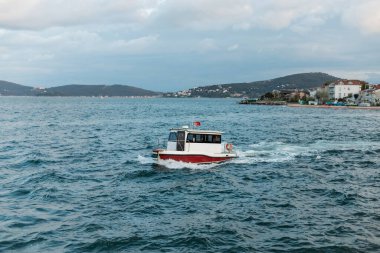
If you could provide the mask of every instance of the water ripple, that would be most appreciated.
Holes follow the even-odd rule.
[[[378,111],[293,109],[284,107],[241,107],[233,99],[128,99],[66,98],[0,98],[1,130],[0,157],[0,252],[267,252],[380,252],[380,173],[380,119]],[[190,123],[195,119],[201,121],[205,128],[224,130],[226,140],[232,141],[239,155],[238,159],[223,164],[211,165],[195,165],[170,161],[157,163],[150,157],[151,149],[157,146],[157,139],[166,137],[169,128]]]

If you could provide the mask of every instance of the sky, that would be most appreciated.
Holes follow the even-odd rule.
[[[323,72],[343,78],[352,78],[365,80],[371,83],[380,83],[380,0],[188,0],[0,0],[0,79],[37,87],[48,87],[69,84],[124,84],[157,91],[173,91],[206,85],[235,82],[246,82],[270,79],[290,74],[309,72]]]

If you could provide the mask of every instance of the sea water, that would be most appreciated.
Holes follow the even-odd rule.
[[[380,252],[380,111],[343,109],[339,110],[240,105],[233,99],[170,99],[82,98],[0,97],[0,252],[285,252]],[[190,124],[200,120],[202,129],[220,130],[224,132],[224,141],[232,142],[240,158],[227,163],[215,165],[194,165],[169,161],[158,165],[151,157],[151,150],[157,147],[158,139],[166,140],[169,128]]]

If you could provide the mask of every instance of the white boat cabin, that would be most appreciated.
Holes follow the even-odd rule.
[[[171,129],[170,131],[169,138],[167,144],[167,151],[180,151],[192,153],[224,153],[224,147],[222,144],[222,132],[218,131],[199,130],[191,129],[184,127],[183,128]]]

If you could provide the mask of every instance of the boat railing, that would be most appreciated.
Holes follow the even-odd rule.
[[[157,145],[156,143],[157,148],[163,148],[165,145],[165,140],[167,139],[159,138],[157,140]]]

